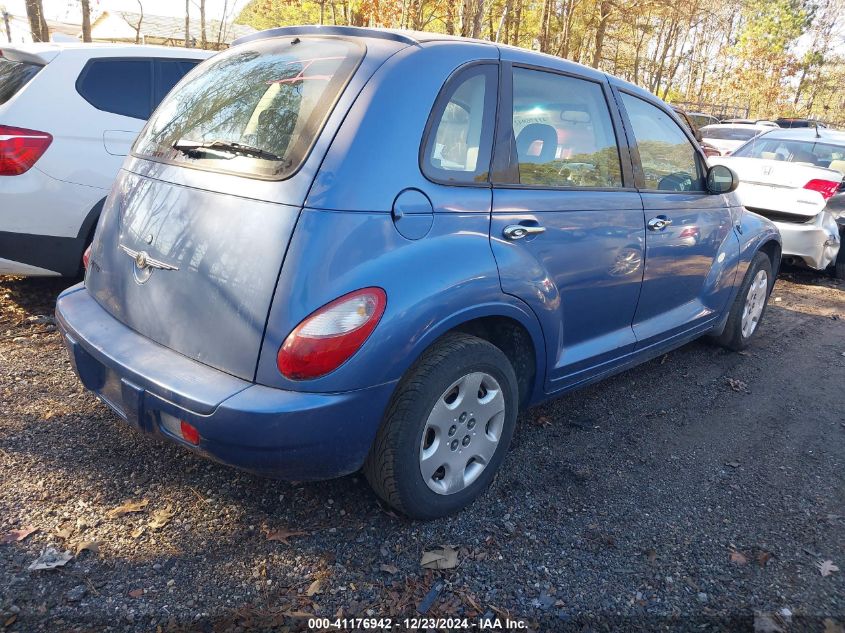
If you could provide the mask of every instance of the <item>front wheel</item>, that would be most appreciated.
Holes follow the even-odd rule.
[[[735,351],[739,351],[747,347],[751,339],[757,331],[764,315],[770,293],[774,283],[770,261],[765,253],[757,252],[746,273],[745,277],[733,304],[723,333],[715,339],[718,344]]]
[[[518,402],[517,380],[512,366],[503,352],[488,342],[468,334],[454,333],[446,336],[426,351],[398,386],[364,467],[364,473],[376,493],[391,506],[412,518],[432,519],[458,511],[473,501],[490,483],[505,456],[515,426]]]

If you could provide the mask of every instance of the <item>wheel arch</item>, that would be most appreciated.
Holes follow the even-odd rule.
[[[521,408],[537,400],[542,396],[546,365],[545,344],[543,334],[538,321],[528,307],[521,305],[515,297],[512,301],[475,306],[453,314],[427,329],[418,340],[412,352],[408,366],[403,370],[403,375],[413,366],[423,353],[444,336],[453,332],[467,333],[487,341],[502,350],[510,361],[517,376]]]

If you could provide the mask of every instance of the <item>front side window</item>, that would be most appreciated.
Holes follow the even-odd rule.
[[[620,157],[606,99],[600,85],[594,82],[537,70],[514,68],[513,73],[513,110],[512,121],[519,178],[517,184],[546,187],[616,188],[622,186]]]
[[[365,48],[360,44],[342,39],[294,37],[290,39],[261,40],[218,54],[165,98],[136,142],[134,153],[143,157],[206,169],[272,179],[286,178],[294,173],[306,158],[333,108],[361,61]]]
[[[103,111],[138,119],[148,119],[153,108],[152,89],[152,63],[150,59],[98,59],[90,61],[83,70],[77,82],[77,89],[80,95],[96,108]]]
[[[449,81],[437,101],[431,116],[429,131],[424,145],[422,165],[424,173],[434,180],[450,183],[471,183],[486,182],[489,170],[497,93],[497,67],[492,64],[483,64],[469,67]]]
[[[692,192],[705,191],[705,180],[699,164],[697,151],[677,123],[663,110],[637,97],[622,92],[622,100],[632,126],[643,170],[645,189],[665,191]]]

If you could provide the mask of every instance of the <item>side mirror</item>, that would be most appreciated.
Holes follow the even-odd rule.
[[[707,188],[710,193],[715,194],[726,194],[735,191],[739,184],[739,179],[736,173],[728,167],[720,164],[716,164],[709,168],[707,175]]]

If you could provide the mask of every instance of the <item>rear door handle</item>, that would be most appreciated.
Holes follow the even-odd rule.
[[[503,230],[503,236],[509,240],[518,240],[530,235],[542,234],[546,229],[542,226],[518,225],[508,225]]]
[[[662,231],[668,226],[672,224],[672,220],[664,215],[660,215],[650,219],[647,224],[649,230],[654,231]]]

